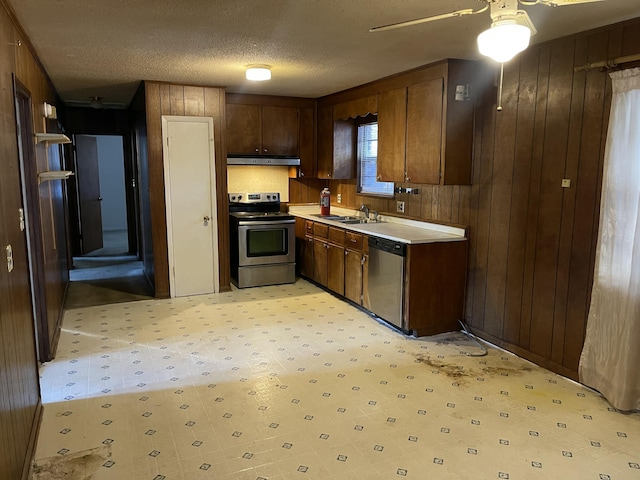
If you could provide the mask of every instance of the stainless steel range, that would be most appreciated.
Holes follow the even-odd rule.
[[[231,280],[239,288],[288,283],[295,282],[295,218],[287,213],[280,212],[280,193],[229,193],[230,228]]]

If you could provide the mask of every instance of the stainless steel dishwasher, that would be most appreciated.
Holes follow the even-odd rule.
[[[382,238],[370,236],[368,241],[369,251],[368,283],[370,304],[370,309],[374,314],[388,322],[402,329],[405,260],[406,254],[406,244],[399,242]]]

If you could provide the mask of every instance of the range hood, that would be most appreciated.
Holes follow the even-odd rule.
[[[257,156],[249,157],[235,157],[227,157],[227,165],[242,165],[265,166],[300,166],[300,158],[294,157]]]

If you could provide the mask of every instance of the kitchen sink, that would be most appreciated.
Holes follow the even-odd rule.
[[[380,221],[374,221],[368,220],[362,217],[354,216],[327,215],[316,214],[312,214],[312,216],[345,224],[355,224],[378,223],[385,223]]]
[[[378,221],[368,220],[362,217],[350,216],[346,216],[335,220],[337,221],[344,224],[357,224],[380,223],[384,223],[384,222],[377,220]]]
[[[368,223],[366,219],[354,218],[351,218],[347,219],[338,219],[339,222],[345,224],[361,224]]]

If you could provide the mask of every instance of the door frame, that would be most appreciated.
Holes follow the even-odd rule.
[[[32,310],[35,329],[38,358],[41,363],[49,361],[53,358],[53,349],[50,341],[51,335],[49,328],[45,286],[46,276],[44,265],[44,251],[42,243],[42,226],[40,220],[41,216],[37,180],[37,168],[35,160],[34,138],[32,118],[32,98],[29,89],[13,75],[14,95],[17,136],[22,197],[27,243],[28,265],[30,281]]]
[[[212,255],[214,266],[218,268],[213,272],[214,286],[214,293],[220,292],[220,283],[219,240],[217,213],[216,157],[215,156],[214,125],[213,117],[185,116],[162,115],[161,123],[162,125],[163,167],[165,174],[165,210],[167,230],[167,244],[170,298],[175,298],[175,279],[173,249],[173,236],[171,204],[171,194],[170,163],[166,133],[169,122],[202,123],[207,123],[208,127],[210,143],[209,148],[211,162],[209,183],[210,187],[211,234],[214,239],[212,246]]]

